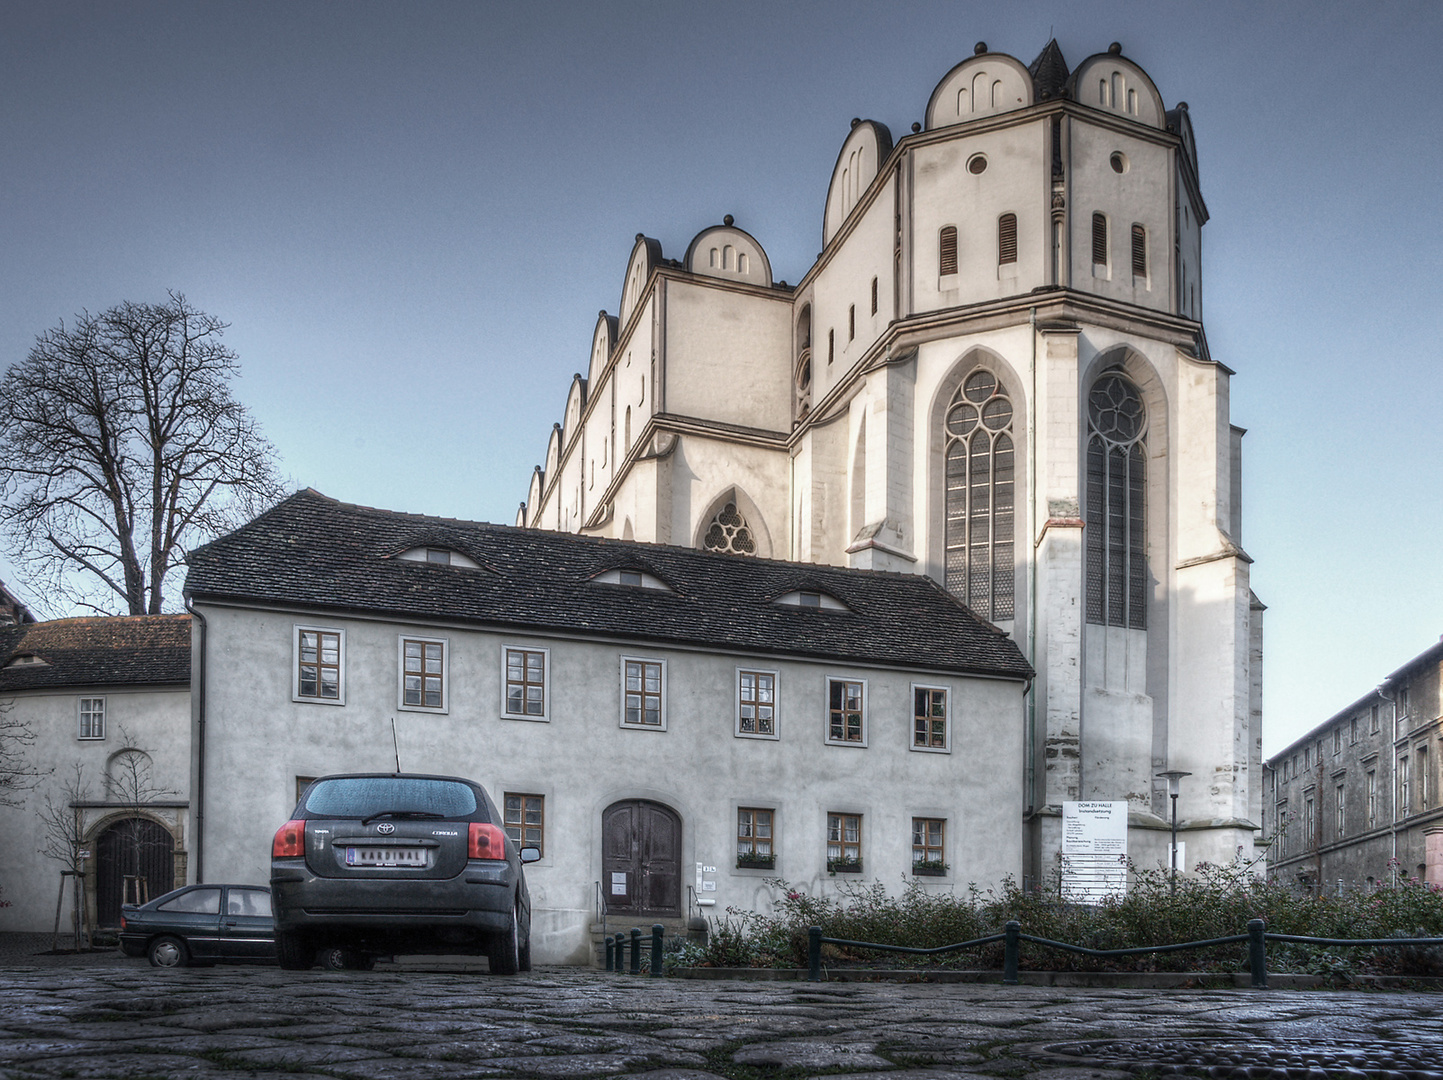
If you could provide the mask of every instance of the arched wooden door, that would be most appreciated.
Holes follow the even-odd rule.
[[[124,892],[124,880],[128,877],[138,877],[146,881],[142,899],[153,899],[174,889],[174,839],[166,828],[154,821],[136,817],[115,822],[99,835],[94,848],[94,865],[97,926],[114,927],[119,925],[121,904],[127,901]],[[131,902],[136,898],[132,889]]]
[[[680,917],[681,912],[681,820],[674,810],[662,804],[645,800],[629,800],[609,806],[603,813],[603,884],[608,912],[627,915]]]

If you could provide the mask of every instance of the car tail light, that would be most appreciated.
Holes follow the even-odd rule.
[[[124,915],[122,915],[120,921],[120,927],[121,931],[125,931],[127,928],[127,921]]]
[[[505,844],[505,835],[501,829],[493,824],[472,822],[469,827],[468,858],[486,860],[506,860]]]
[[[304,855],[305,821],[293,819],[285,823],[276,833],[273,841],[272,858],[300,857]]]

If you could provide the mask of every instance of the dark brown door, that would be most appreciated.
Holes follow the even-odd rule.
[[[614,804],[603,813],[603,888],[608,912],[643,916],[680,916],[681,823],[678,814],[662,804],[643,800],[633,800]]]
[[[110,826],[98,838],[95,848],[97,926],[118,927],[121,903],[154,899],[174,889],[174,840],[169,831],[156,822],[140,818],[128,818]]]

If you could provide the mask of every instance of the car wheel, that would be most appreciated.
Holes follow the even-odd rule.
[[[320,966],[332,970],[349,970],[368,971],[373,969],[376,961],[373,956],[345,948],[335,947],[321,950],[317,957]]]
[[[306,970],[314,965],[316,958],[313,950],[309,947],[302,934],[296,931],[277,931],[276,936],[277,959],[280,967],[289,970]]]
[[[494,975],[515,975],[520,967],[519,929],[517,912],[514,906],[509,928],[495,936],[491,943],[488,956],[490,973]]]
[[[190,962],[189,950],[181,939],[170,936],[162,936],[152,941],[148,946],[147,953],[151,966],[169,968],[186,967]]]

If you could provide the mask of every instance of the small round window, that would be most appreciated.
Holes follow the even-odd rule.
[[[1119,174],[1127,172],[1129,168],[1129,162],[1127,157],[1121,152],[1113,152],[1110,157],[1110,164],[1113,171]]]
[[[988,166],[988,162],[984,154],[976,154],[970,158],[967,164],[968,171],[975,175],[979,175],[984,172]]]

